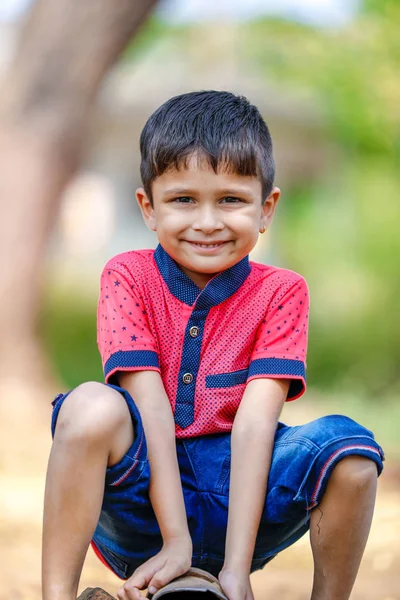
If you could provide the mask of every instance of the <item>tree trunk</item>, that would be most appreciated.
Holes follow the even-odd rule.
[[[58,208],[60,194],[79,165],[91,108],[97,90],[107,70],[111,67],[157,0],[85,0],[79,3],[68,0],[37,0],[26,23],[15,58],[0,88],[0,370],[0,419],[3,406],[16,403],[14,392],[23,385],[32,394],[43,389],[51,373],[37,336],[37,318],[42,296],[45,250]]]

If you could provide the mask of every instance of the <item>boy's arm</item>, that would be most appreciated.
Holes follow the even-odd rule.
[[[119,372],[119,382],[132,396],[140,412],[146,437],[151,473],[149,495],[163,537],[163,548],[160,553],[139,567],[123,587],[127,598],[140,597],[133,588],[142,589],[148,586],[157,589],[188,570],[191,566],[192,544],[188,527],[176,452],[175,425],[171,408],[160,374],[154,371],[138,371],[127,373]]]
[[[249,576],[256,538],[266,497],[267,483],[273,449],[274,439],[278,419],[287,396],[290,381],[286,380],[260,378],[252,380],[248,383],[234,421],[231,440],[231,467],[228,523],[224,566],[220,574],[220,582],[230,600],[248,600],[252,598]]]

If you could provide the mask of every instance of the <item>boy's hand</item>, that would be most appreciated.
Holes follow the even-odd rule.
[[[250,582],[249,574],[245,572],[241,573],[240,571],[224,569],[219,574],[218,578],[222,588],[229,600],[254,600],[254,598]]]
[[[191,539],[181,538],[176,538],[164,543],[161,551],[138,568],[133,574],[124,584],[117,593],[118,600],[139,600],[142,596],[139,591],[148,587],[150,593],[153,594],[161,587],[167,584],[177,577],[187,572],[191,566],[192,550],[192,544]]]

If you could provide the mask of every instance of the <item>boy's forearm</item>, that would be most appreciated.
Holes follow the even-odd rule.
[[[246,428],[232,434],[231,445],[232,458],[231,467],[229,513],[224,566],[237,570],[249,572],[264,503],[275,429],[274,431],[258,426],[254,429],[249,428],[246,432]]]
[[[151,472],[149,492],[150,498],[161,532],[164,542],[172,538],[189,536],[187,521],[176,451],[175,428],[174,422],[169,404],[163,408],[165,412],[169,411],[170,415],[162,415],[161,407],[159,412],[148,405],[142,407],[141,413],[146,435]]]
[[[258,384],[258,379],[245,393],[234,422],[231,441],[231,468],[229,509],[224,568],[237,571],[249,573],[259,526],[265,502],[268,478],[277,423],[287,392],[287,384],[283,382],[271,382],[271,395],[258,398],[253,403],[251,395],[258,391],[263,395],[263,383]]]
[[[146,438],[151,473],[149,495],[161,532],[164,543],[175,538],[186,538],[190,540],[176,451],[175,426],[171,408],[163,386],[154,378],[150,383],[144,378],[137,377],[133,380],[127,376],[125,380],[120,377],[121,385],[130,391],[140,411]]]

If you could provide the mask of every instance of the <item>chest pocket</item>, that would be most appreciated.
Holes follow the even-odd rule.
[[[206,382],[206,388],[227,388],[246,383],[248,374],[248,368],[232,372],[215,374],[206,376],[205,380]]]

